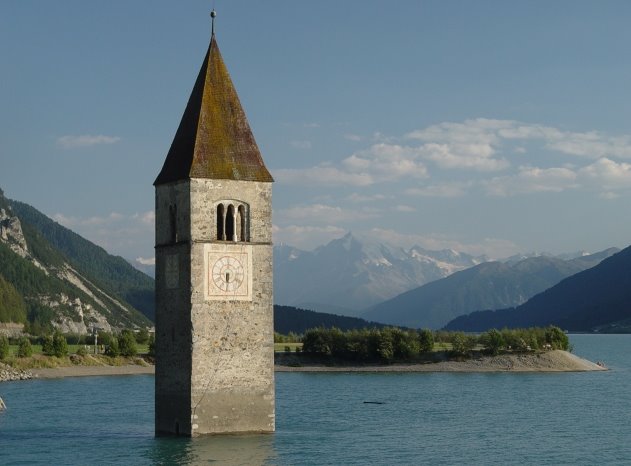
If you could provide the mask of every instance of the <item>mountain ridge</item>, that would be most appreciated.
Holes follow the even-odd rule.
[[[415,287],[477,264],[483,259],[449,250],[439,251],[429,251],[416,246],[408,249],[362,239],[351,233],[310,251],[306,251],[286,245],[276,246],[274,263],[275,283],[275,304],[302,307],[322,311],[333,310],[349,315],[356,315],[363,309]]]
[[[55,223],[30,206],[19,202],[14,210],[14,201],[8,200],[0,189],[0,258],[3,296],[19,295],[24,306],[16,315],[1,315],[3,321],[16,321],[27,324],[30,331],[38,333],[52,326],[66,332],[86,334],[93,325],[108,331],[126,327],[135,328],[152,326],[151,322],[130,304],[114,292],[95,275],[90,275],[90,267],[71,259],[49,242],[37,227],[42,225]],[[83,241],[82,246],[89,248],[99,248],[72,232]],[[69,230],[57,225],[56,231],[68,235]],[[32,223],[28,221],[33,218],[39,220]]]
[[[522,304],[538,293],[554,285],[565,278],[595,265],[618,250],[614,247],[591,255],[569,260],[546,256],[529,257],[523,260],[506,262],[494,261],[486,262],[408,291],[373,307],[360,314],[365,319],[397,325],[438,329],[460,315],[481,309],[498,309]]]
[[[538,294],[520,306],[492,311],[479,311],[454,319],[447,324],[445,328],[452,330],[483,331],[489,328],[513,327],[554,324],[570,331],[612,331],[617,327],[622,328],[620,323],[624,323],[625,331],[631,329],[631,277],[631,246],[603,260],[597,265],[567,278],[556,285]]]

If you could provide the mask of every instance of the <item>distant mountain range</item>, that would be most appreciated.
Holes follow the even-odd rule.
[[[446,328],[451,330],[482,331],[492,328],[541,326],[553,324],[570,331],[586,331],[627,332],[631,331],[631,247],[628,247],[591,268],[571,276],[519,306],[512,308],[493,311],[481,311],[457,318],[448,323]]]
[[[54,327],[66,332],[87,333],[93,325],[107,330],[153,326],[150,319],[153,315],[153,280],[134,268],[122,258],[109,255],[102,249],[53,221],[27,204],[8,200],[0,189],[0,321],[28,322],[32,329]]]
[[[513,260],[506,262],[487,262],[453,274],[448,277],[418,287],[377,305],[361,314],[363,318],[391,324],[418,328],[422,327],[439,329],[458,316],[482,309],[497,309],[516,306],[525,302],[533,296],[549,288],[569,276],[594,266],[604,259],[619,251],[615,247],[596,254],[583,256],[568,260],[544,256],[531,257],[517,261]]]
[[[355,316],[364,309],[416,287],[478,264],[486,259],[450,250],[429,251],[416,246],[408,249],[372,242],[350,233],[310,252],[283,245],[274,248],[274,298],[276,304],[295,306],[325,312]]]
[[[349,328],[386,324],[409,327],[447,328],[479,331],[492,327],[542,325],[553,323],[569,330],[631,331],[631,253],[629,248],[617,253],[613,248],[592,255],[576,254],[564,258],[539,255],[517,256],[501,262],[487,262],[486,257],[475,257],[450,250],[430,251],[415,246],[409,249],[373,242],[350,233],[310,252],[282,245],[275,248],[275,310],[280,331],[300,332],[309,327],[322,325]],[[109,330],[130,327],[151,326],[154,315],[154,280],[120,257],[116,257],[57,223],[27,204],[6,199],[0,189],[0,322],[28,322],[33,329],[52,326],[66,332],[86,333],[94,325]],[[317,313],[288,306],[322,311]],[[350,318],[360,316],[366,320]]]

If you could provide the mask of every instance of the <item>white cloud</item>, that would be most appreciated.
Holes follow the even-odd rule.
[[[612,192],[603,192],[599,194],[599,196],[600,198],[606,200],[614,200],[620,197],[620,195],[616,193]]]
[[[547,145],[548,148],[567,154],[592,158],[606,157],[631,158],[631,141],[628,136],[620,137],[608,137],[596,132],[578,133],[568,133],[562,133],[558,139],[548,140]]]
[[[137,219],[143,223],[153,226],[155,222],[155,212],[153,211],[147,211],[143,213],[137,213],[132,216],[132,218]]]
[[[149,266],[155,266],[155,257],[147,258],[138,257],[137,256],[136,261],[142,265]]]
[[[120,137],[115,136],[95,135],[66,135],[58,138],[56,143],[60,146],[65,149],[81,148],[104,144],[113,144],[120,141]]]
[[[345,199],[351,202],[356,203],[372,202],[385,200],[391,197],[383,194],[379,194],[365,195],[357,193],[353,193]]]
[[[320,128],[321,125],[319,123],[315,122],[311,122],[309,123],[305,123],[302,125],[306,128]]]
[[[476,256],[486,255],[491,258],[499,258],[508,257],[519,252],[519,247],[509,240],[494,238],[484,238],[477,242],[465,242],[458,239],[439,234],[422,235],[410,234],[405,234],[395,230],[375,228],[364,234],[378,241],[406,248],[414,246],[419,246],[428,250],[437,250],[450,249]]]
[[[623,189],[631,188],[631,164],[622,162],[619,163],[607,158],[602,158],[597,161],[580,169],[579,174],[586,182],[598,187],[608,190]]]
[[[293,185],[306,186],[367,186],[374,183],[373,177],[367,173],[351,173],[329,165],[320,165],[315,167],[299,169],[281,169],[273,170],[273,176],[277,182]]]
[[[112,212],[106,216],[93,216],[84,218],[67,216],[60,213],[55,213],[52,217],[56,222],[68,228],[72,228],[80,226],[96,226],[115,223],[125,218],[122,214],[116,212]]]
[[[367,150],[358,152],[343,160],[342,163],[347,170],[354,173],[362,172],[365,173],[370,173],[377,182],[391,181],[406,177],[415,178],[423,178],[427,177],[427,170],[425,166],[419,159],[419,152],[412,148],[398,145],[380,143],[374,145]]]
[[[382,144],[374,144],[369,149],[358,152],[344,159],[339,167],[331,164],[324,164],[314,167],[298,169],[278,169],[273,172],[275,179],[279,182],[295,185],[324,186],[353,186],[360,187],[407,178],[424,178],[428,177],[427,169],[420,159],[418,151],[413,148],[398,145]]]
[[[321,226],[290,225],[283,227],[275,225],[272,228],[274,244],[288,244],[298,248],[308,250],[312,249],[316,246],[327,243],[332,240],[340,237],[344,235],[347,231],[339,227],[331,225]]]
[[[486,187],[487,194],[494,196],[510,196],[518,194],[541,192],[561,192],[568,189],[573,189],[579,187],[576,173],[570,169],[566,168],[551,168],[545,169],[534,167],[525,166],[519,168],[518,174],[492,178],[482,184]]]
[[[292,140],[294,141],[290,141],[290,144],[293,148],[303,150],[307,150],[312,148],[312,144],[310,141],[306,140]]]
[[[509,165],[505,159],[493,159],[507,144],[513,144],[518,141],[529,142],[541,141],[543,148],[567,155],[585,157],[596,159],[604,157],[631,158],[631,135],[611,136],[596,131],[578,132],[567,131],[544,125],[524,123],[512,120],[499,120],[479,118],[467,120],[461,123],[445,122],[407,133],[406,137],[424,142],[425,149],[429,152],[428,158],[436,163],[442,168],[464,168],[489,171],[506,169]],[[512,152],[525,153],[527,148],[517,145]]]
[[[406,194],[414,196],[442,198],[455,198],[464,196],[472,185],[472,182],[448,182],[448,183],[429,185],[420,187],[410,188],[405,191]]]
[[[421,150],[427,160],[431,160],[439,167],[445,169],[469,169],[479,171],[501,171],[510,166],[510,164],[505,158],[492,158],[496,150],[489,144],[478,143],[472,144],[443,144],[429,143],[422,146]]]
[[[344,138],[351,141],[358,142],[362,140],[361,136],[357,135],[357,134],[348,133],[344,135]]]
[[[396,207],[395,205],[395,210],[399,212],[415,212],[416,210],[414,207],[406,205],[397,205]]]
[[[143,213],[125,214],[114,212],[106,215],[85,217],[69,216],[62,213],[57,213],[51,216],[54,220],[92,242],[102,247],[111,254],[119,255],[132,259],[141,255],[148,255],[153,248],[154,224],[154,215],[151,210]]]
[[[332,224],[348,222],[378,217],[379,211],[370,207],[366,207],[359,209],[344,209],[339,206],[334,206],[322,204],[313,204],[311,205],[301,205],[273,212],[275,217],[282,221],[295,221],[299,220],[309,224],[319,223],[326,224]]]

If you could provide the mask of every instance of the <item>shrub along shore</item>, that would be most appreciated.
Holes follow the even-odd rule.
[[[275,361],[277,371],[464,371],[468,372],[514,370],[512,371],[602,370],[603,367],[581,359],[566,352],[571,349],[567,335],[557,327],[520,329],[491,330],[480,335],[440,331],[404,329],[389,327],[344,331],[334,328],[329,329],[319,328],[307,330],[304,335],[275,335],[277,351]],[[92,354],[92,347],[67,343],[66,337],[58,333],[44,337],[33,346],[28,338],[22,337],[11,346],[5,336],[0,338],[0,381],[69,376],[139,374],[153,374],[153,340],[147,340],[148,345],[137,345],[134,334],[129,331],[124,331],[101,349],[104,354]]]

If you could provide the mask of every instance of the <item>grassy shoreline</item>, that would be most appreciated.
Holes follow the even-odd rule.
[[[478,373],[483,372],[571,372],[606,371],[605,367],[584,359],[562,350],[546,351],[548,352],[503,354],[495,356],[481,355],[467,359],[428,360],[424,362],[381,364],[336,364],[311,358],[300,358],[303,362],[297,365],[295,355],[290,358],[283,354],[277,355],[274,368],[276,372],[358,372],[375,373],[380,372],[397,373],[440,372]],[[39,366],[24,370],[12,368],[16,372],[28,373],[30,378],[37,378],[41,379],[90,376],[127,375],[150,375],[155,373],[155,366],[143,358],[109,358],[104,356],[93,361],[85,361],[87,365],[72,363],[69,358],[62,358],[44,367]]]

